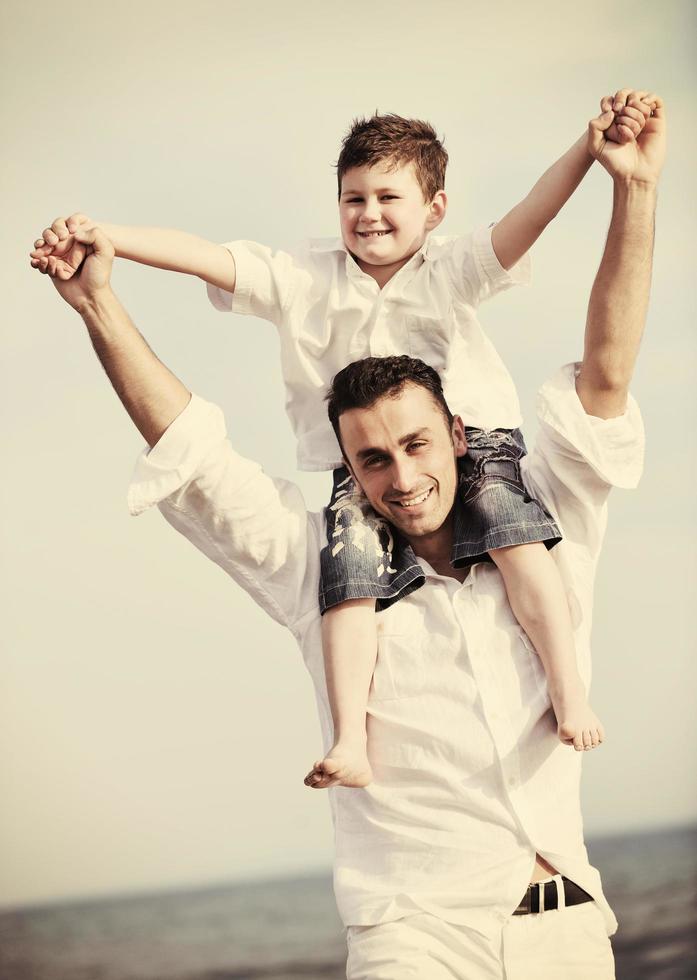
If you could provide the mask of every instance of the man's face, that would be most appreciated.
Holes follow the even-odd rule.
[[[423,244],[428,232],[438,225],[445,214],[446,200],[444,192],[440,190],[432,202],[426,202],[412,163],[393,169],[390,164],[379,163],[373,167],[364,166],[351,169],[344,175],[339,203],[341,232],[344,243],[363,271],[369,273],[375,268],[404,264]]]
[[[339,424],[344,453],[353,474],[373,508],[404,534],[418,555],[421,545],[438,536],[451,533],[449,519],[457,487],[456,457],[466,454],[466,444],[462,422],[457,417],[450,429],[441,410],[427,389],[408,383],[397,397],[384,397],[369,408],[348,410],[340,416]]]

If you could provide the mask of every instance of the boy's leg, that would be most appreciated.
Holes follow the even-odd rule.
[[[363,787],[373,779],[366,751],[366,719],[368,695],[377,655],[376,607],[383,608],[423,584],[424,576],[412,549],[396,536],[385,520],[374,512],[344,466],[334,471],[332,500],[325,510],[327,542],[320,555],[319,603],[322,614],[322,635],[327,689],[334,726],[334,745],[325,758],[318,761],[305,778],[305,784],[315,789],[337,785]]]
[[[305,784],[313,788],[325,788],[336,785],[362,788],[372,780],[372,773],[366,751],[366,715],[368,694],[377,656],[377,637],[374,598],[348,600],[327,610],[322,618],[322,637],[327,690],[334,726],[334,744],[325,758],[317,762],[305,779]]]
[[[604,728],[588,703],[584,685],[578,672],[572,629],[566,596],[556,565],[543,543],[532,543],[490,550],[489,554],[503,575],[510,604],[518,621],[529,637],[543,664],[546,674],[550,696],[557,720],[559,739],[579,751],[597,747],[604,739]]]

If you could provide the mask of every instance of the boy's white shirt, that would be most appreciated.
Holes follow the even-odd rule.
[[[490,226],[460,237],[429,237],[422,248],[380,289],[374,279],[361,270],[340,239],[310,240],[291,252],[277,251],[250,241],[225,242],[236,263],[235,294],[208,284],[208,296],[217,310],[257,316],[269,320],[280,329],[282,371],[286,387],[286,409],[298,441],[297,462],[302,470],[331,470],[342,464],[341,454],[326,412],[325,396],[334,375],[349,363],[367,356],[409,355],[423,359],[440,373],[448,406],[469,425],[485,429],[518,427],[521,423],[520,406],[511,376],[478,321],[475,310],[481,301],[515,284],[529,282],[529,259],[527,255],[509,271],[503,269],[494,253]]]

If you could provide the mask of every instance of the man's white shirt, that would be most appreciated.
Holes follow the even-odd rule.
[[[273,322],[279,329],[282,371],[286,389],[286,410],[298,443],[297,452],[298,468],[305,470],[330,470],[342,465],[340,449],[327,416],[324,398],[335,374],[348,364],[365,357],[405,354],[422,359],[439,373],[448,405],[467,425],[485,429],[520,427],[520,408],[513,380],[475,316],[479,303],[512,285],[529,281],[529,260],[526,255],[508,272],[499,264],[491,240],[491,228],[483,228],[461,237],[429,237],[424,244],[381,290],[370,275],[363,273],[340,239],[310,240],[291,252],[276,251],[254,242],[240,241],[225,244],[235,259],[236,281],[234,294],[208,283],[208,296],[217,310],[257,316]]]
[[[425,585],[378,615],[378,657],[368,704],[369,755],[376,779],[366,788],[329,790],[336,835],[335,890],[340,913],[346,925],[372,925],[422,910],[493,937],[516,907],[530,879],[536,852],[592,895],[603,912],[609,934],[617,927],[584,846],[579,791],[582,755],[559,743],[542,665],[510,609],[501,577],[494,565],[476,564],[464,583],[437,574],[424,561]],[[259,465],[236,454],[227,439],[220,409],[195,396],[154,447],[139,458],[129,492],[129,506],[134,515],[157,503],[167,520],[239,583],[266,612],[294,634],[313,682],[325,747],[332,744],[332,725],[325,684],[317,594],[320,549],[325,538],[322,514],[308,513],[297,486],[265,475]],[[559,566],[571,609],[580,673],[590,682],[590,637],[594,576],[606,523],[609,488],[636,486],[643,465],[643,429],[639,411],[632,399],[624,416],[606,421],[587,416],[576,395],[574,365],[567,365],[542,387],[538,396],[539,435],[534,450],[523,460],[523,479],[531,495],[545,504],[562,528],[563,540],[551,553]]]

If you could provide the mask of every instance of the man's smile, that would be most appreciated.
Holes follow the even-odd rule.
[[[390,503],[395,504],[406,509],[417,507],[425,502],[431,494],[433,487],[431,487],[417,494],[410,497],[390,500]]]

